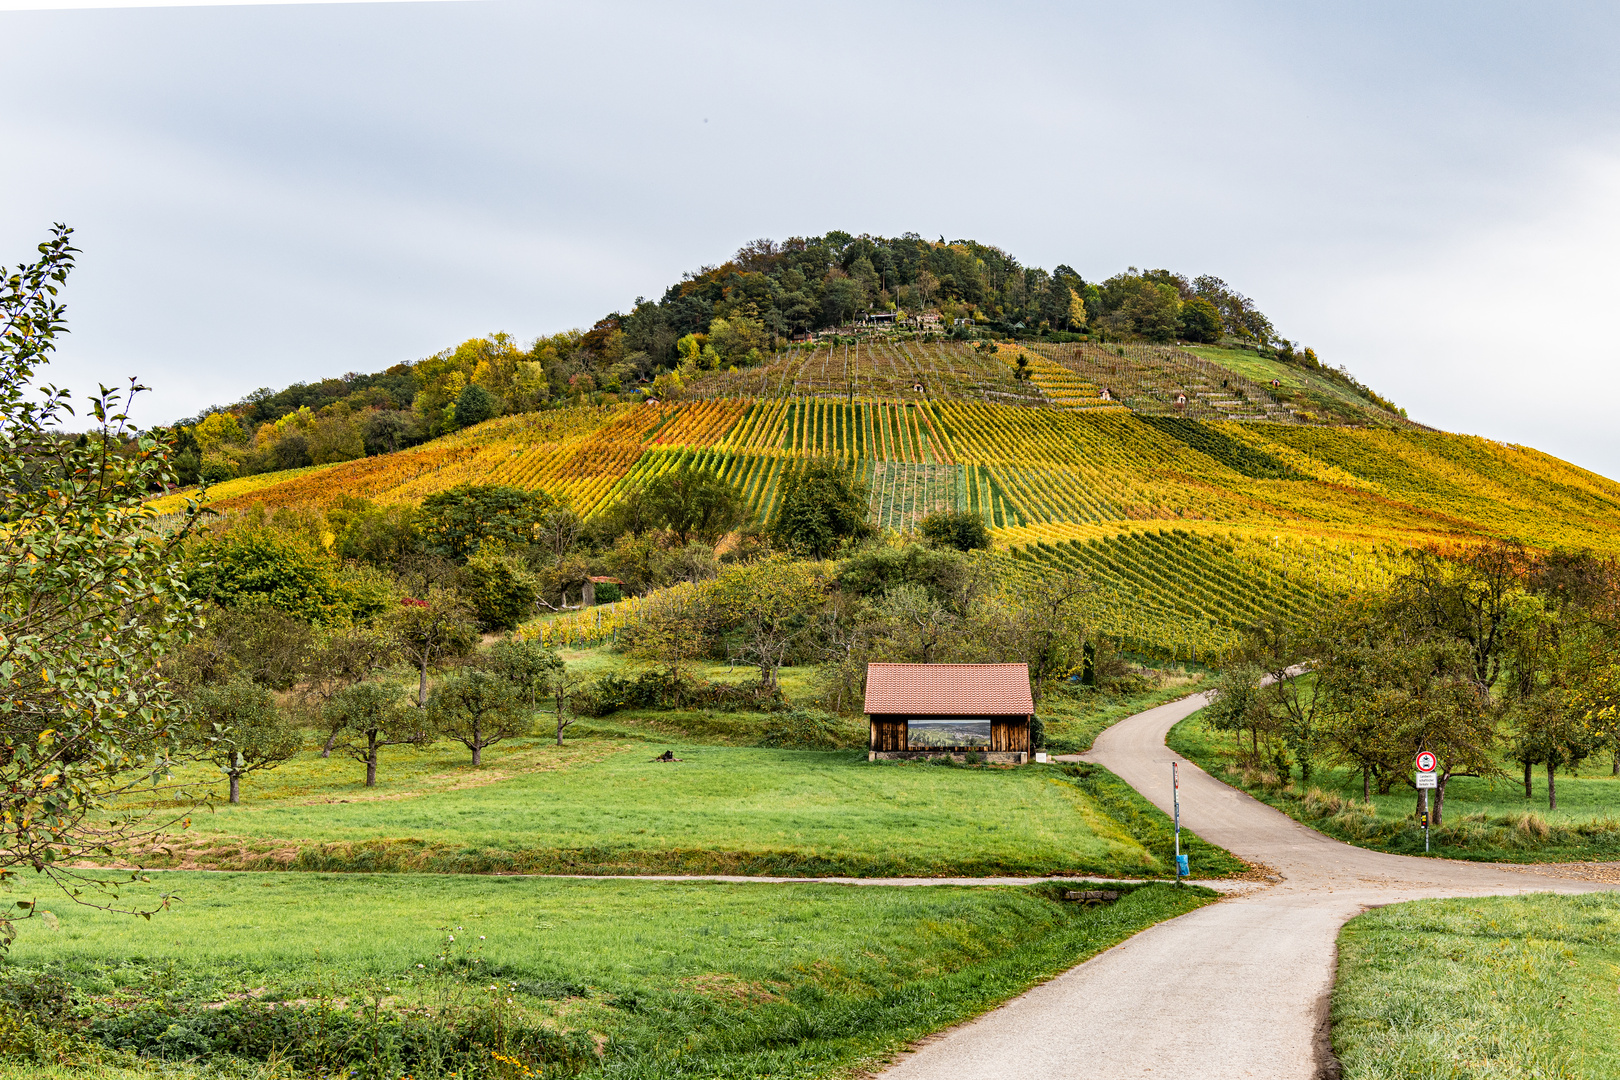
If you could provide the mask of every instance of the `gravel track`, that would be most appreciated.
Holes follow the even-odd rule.
[[[1159,924],[970,1023],[928,1039],[882,1074],[893,1080],[1115,1080],[1119,1078],[1198,1078],[1202,1080],[1315,1080],[1339,1075],[1328,1040],[1327,1007],[1335,970],[1337,934],[1345,921],[1372,906],[1428,897],[1591,891],[1620,888],[1610,868],[1517,868],[1378,853],[1332,840],[1206,774],[1163,745],[1171,726],[1207,703],[1206,695],[1195,695],[1130,717],[1103,732],[1084,759],[1106,766],[1167,813],[1171,810],[1170,762],[1180,761],[1182,825],[1241,857],[1277,870],[1279,883],[1252,885],[1205,908]]]

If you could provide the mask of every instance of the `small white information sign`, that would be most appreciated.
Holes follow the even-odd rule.
[[[1416,785],[1418,789],[1437,789],[1438,785],[1438,774],[1432,771],[1416,773]]]

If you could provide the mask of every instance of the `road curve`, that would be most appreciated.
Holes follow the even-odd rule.
[[[1085,758],[1109,768],[1166,812],[1171,810],[1170,762],[1180,761],[1182,824],[1204,839],[1278,871],[1281,882],[1252,889],[1151,928],[983,1016],[926,1041],[882,1074],[895,1080],[1114,1080],[1118,1078],[1199,1078],[1205,1080],[1307,1080],[1338,1075],[1327,1040],[1327,1003],[1335,972],[1336,936],[1345,921],[1369,907],[1422,897],[1589,891],[1615,887],[1472,863],[1389,855],[1333,841],[1206,774],[1168,749],[1163,739],[1173,725],[1208,702],[1206,695],[1197,695],[1129,717],[1103,732]]]

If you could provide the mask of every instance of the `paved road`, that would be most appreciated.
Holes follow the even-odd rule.
[[[1105,731],[1085,759],[1104,765],[1169,813],[1171,760],[1181,761],[1183,824],[1203,838],[1278,871],[1281,883],[1255,888],[1149,929],[981,1018],[928,1041],[883,1074],[892,1080],[1115,1080],[1119,1078],[1197,1078],[1201,1080],[1311,1080],[1338,1075],[1327,1042],[1326,1009],[1335,969],[1337,934],[1345,921],[1371,906],[1424,897],[1503,894],[1537,891],[1582,892],[1615,886],[1482,865],[1382,854],[1336,842],[1216,780],[1172,753],[1162,741],[1172,726],[1207,702],[1201,694],[1136,715]]]

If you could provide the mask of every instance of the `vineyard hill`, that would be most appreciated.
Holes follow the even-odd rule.
[[[1620,484],[1533,449],[1423,428],[1325,380],[1227,351],[1138,346],[1002,346],[993,352],[962,342],[813,346],[789,351],[756,368],[705,374],[689,382],[681,401],[584,405],[503,417],[397,453],[228,481],[209,489],[211,507],[324,506],[343,496],[409,503],[461,483],[500,483],[562,495],[586,517],[610,503],[618,490],[689,461],[741,486],[760,517],[771,515],[783,476],[805,457],[828,456],[848,461],[871,486],[872,520],[886,528],[905,529],[931,510],[952,507],[980,512],[993,529],[998,555],[1022,569],[1083,568],[1111,589],[1107,629],[1146,651],[1200,657],[1228,645],[1247,622],[1384,580],[1396,552],[1421,544],[1455,545],[1502,537],[1540,548],[1585,547],[1620,552]],[[158,507],[176,510],[185,496],[169,496]]]

